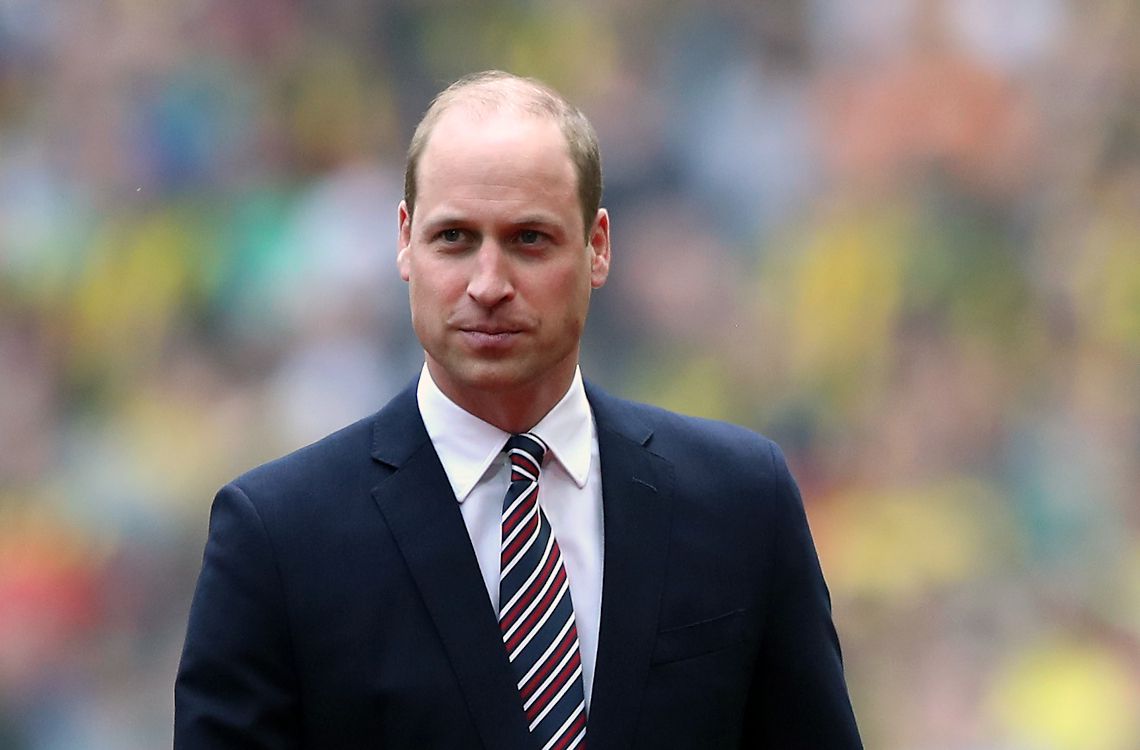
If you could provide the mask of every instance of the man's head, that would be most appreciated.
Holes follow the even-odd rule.
[[[417,176],[420,160],[435,125],[448,109],[458,104],[487,112],[510,108],[526,114],[554,119],[563,133],[576,172],[578,197],[582,210],[584,230],[588,231],[601,204],[603,185],[599,144],[594,128],[584,114],[551,88],[536,79],[519,77],[500,71],[485,71],[463,77],[438,94],[433,100],[413,134],[408,151],[404,181],[404,200],[410,212],[414,214],[417,200]]]
[[[564,393],[573,376],[592,289],[606,282],[610,257],[608,212],[595,207],[587,217],[583,212],[581,170],[566,132],[567,104],[540,84],[500,74],[485,74],[452,87],[439,97],[419,128],[409,156],[409,197],[399,205],[398,266],[409,288],[413,327],[425,350],[430,374],[446,395],[472,413],[509,431],[529,430]]]

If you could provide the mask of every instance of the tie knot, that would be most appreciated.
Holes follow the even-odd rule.
[[[547,446],[538,436],[531,433],[513,434],[508,440],[504,448],[513,466],[525,468],[537,477],[540,470]]]

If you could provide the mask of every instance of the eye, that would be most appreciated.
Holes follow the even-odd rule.
[[[463,238],[463,233],[461,229],[449,228],[441,231],[438,236],[445,242],[450,243],[455,243],[460,242]]]
[[[530,245],[541,243],[544,238],[543,233],[532,229],[522,229],[518,235],[519,244]]]

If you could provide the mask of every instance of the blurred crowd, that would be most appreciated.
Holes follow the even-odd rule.
[[[405,142],[433,93],[463,73],[495,66],[545,79],[581,105],[599,128],[614,232],[614,274],[595,298],[582,362],[585,374],[617,394],[751,426],[780,442],[799,478],[834,602],[853,700],[867,746],[884,750],[1136,750],[1140,743],[1140,5],[1134,0],[728,0],[444,3],[349,0],[0,0],[0,750],[147,749],[169,744],[174,676],[213,491],[234,475],[373,411],[417,373],[422,354],[410,332],[405,291],[393,264]]]

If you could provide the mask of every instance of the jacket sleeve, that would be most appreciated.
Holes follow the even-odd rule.
[[[759,653],[749,694],[743,746],[749,748],[779,748],[783,750],[853,750],[862,748],[844,677],[840,648],[831,614],[830,599],[815,550],[799,490],[779,449],[772,445],[772,454],[776,501],[773,575],[776,580],[768,605]]]
[[[188,630],[175,685],[174,747],[178,750],[272,749],[300,748],[301,728],[297,682],[291,658],[291,646],[282,580],[267,529],[248,495],[232,483],[221,490],[214,500],[202,568],[190,610]]]

